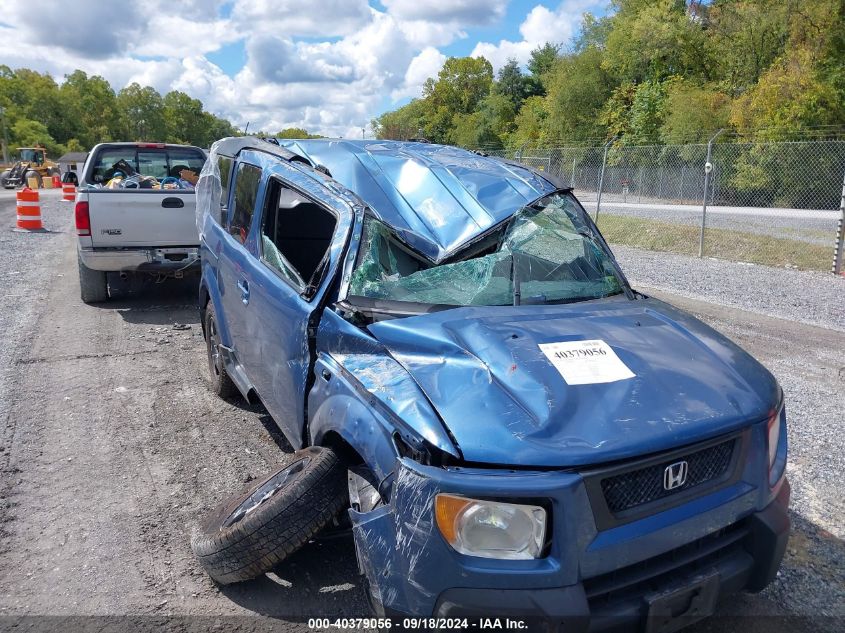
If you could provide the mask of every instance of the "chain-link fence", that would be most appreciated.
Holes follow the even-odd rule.
[[[845,170],[845,140],[753,143],[713,143],[708,161],[708,144],[678,145],[534,148],[526,147],[514,152],[492,152],[554,174],[575,189],[575,194],[593,215],[609,242],[662,251],[726,258],[734,260],[805,269],[830,270],[842,214],[840,206]]]

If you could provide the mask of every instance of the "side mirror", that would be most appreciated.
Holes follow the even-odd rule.
[[[75,171],[69,171],[62,175],[62,179],[61,179],[63,183],[71,183],[78,187],[78,177]]]

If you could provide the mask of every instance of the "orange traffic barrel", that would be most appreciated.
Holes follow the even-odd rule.
[[[54,174],[52,177],[53,188],[57,189],[62,186],[61,179],[58,174]]]
[[[76,191],[76,187],[73,183],[65,182],[62,186],[63,193],[62,200],[67,201],[74,201]]]
[[[39,192],[26,187],[17,191],[17,229],[29,231],[43,231],[39,198]]]

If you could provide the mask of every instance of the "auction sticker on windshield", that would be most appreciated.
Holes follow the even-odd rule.
[[[607,383],[631,378],[635,375],[618,357],[609,345],[601,340],[585,340],[538,344],[541,350],[569,385]]]

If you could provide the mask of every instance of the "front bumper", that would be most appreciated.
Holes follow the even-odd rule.
[[[398,462],[389,503],[363,515],[351,511],[359,562],[366,575],[375,601],[390,615],[540,618],[553,624],[566,623],[566,630],[600,630],[633,623],[647,615],[677,619],[679,612],[689,618],[706,616],[720,597],[739,590],[759,591],[774,579],[788,539],[789,484],[783,478],[773,490],[769,486],[764,422],[747,429],[748,451],[742,454],[738,475],[711,491],[631,521],[598,527],[583,476],[578,472],[520,471],[428,467],[403,457]],[[549,505],[551,542],[544,558],[533,560],[496,560],[464,556],[450,548],[438,531],[431,512],[435,495],[440,492],[504,500],[544,499]],[[655,628],[662,633],[671,628]]]
[[[154,248],[77,249],[83,264],[89,269],[108,272],[144,272],[158,274],[166,274],[198,272],[200,260],[197,247],[163,247]]]
[[[788,510],[790,491],[789,483],[784,481],[777,498],[764,509],[715,535],[637,566],[567,587],[539,590],[450,589],[441,594],[435,608],[435,616],[449,618],[480,618],[499,617],[520,618],[535,625],[542,623],[547,630],[582,631],[633,630],[645,620],[649,631],[669,631],[709,615],[718,600],[741,590],[760,591],[775,578],[786,548],[790,525]]]

